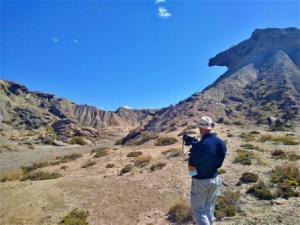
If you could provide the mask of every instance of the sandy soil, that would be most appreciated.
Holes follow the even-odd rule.
[[[0,183],[0,223],[4,225],[44,225],[56,224],[74,207],[86,209],[91,213],[88,219],[90,225],[144,225],[148,224],[163,225],[169,224],[166,214],[171,205],[179,199],[184,199],[188,201],[189,195],[190,179],[187,175],[186,162],[183,157],[168,158],[160,153],[165,150],[176,147],[180,149],[180,143],[171,146],[155,147],[151,141],[143,146],[133,147],[123,147],[113,148],[109,151],[109,155],[96,159],[89,153],[74,161],[64,164],[68,166],[67,170],[60,169],[61,165],[45,167],[44,171],[57,171],[63,174],[63,177],[54,180],[38,181],[16,181]],[[241,224],[282,224],[293,225],[300,224],[300,203],[299,198],[290,198],[289,200],[279,199],[275,201],[260,201],[244,193],[251,184],[235,185],[243,172],[249,171],[258,173],[262,179],[268,180],[270,172],[276,165],[280,165],[287,162],[286,160],[273,160],[270,153],[273,149],[281,149],[285,151],[299,153],[299,146],[274,145],[268,142],[264,143],[252,142],[266,151],[255,153],[266,163],[259,166],[256,162],[249,166],[232,163],[238,147],[245,142],[237,136],[244,131],[239,127],[228,126],[216,128],[217,134],[228,141],[228,153],[223,167],[226,171],[222,178],[228,186],[224,186],[222,190],[240,191],[242,195],[240,206],[240,212],[234,218],[226,218],[222,221],[217,222],[218,225]],[[132,159],[127,157],[128,153],[137,150],[142,151],[144,155],[151,155],[155,161],[162,161],[167,163],[166,167],[153,172],[149,171],[149,166],[142,168],[136,167],[129,173],[119,177],[120,170],[127,164],[132,164]],[[28,159],[27,164],[40,158],[35,156],[15,158],[16,163],[14,164],[13,155],[9,157],[0,153],[2,168],[10,168],[10,164],[19,165]],[[95,160],[97,164],[84,170],[81,166],[89,160]],[[53,151],[70,151],[57,148],[50,151],[49,155],[44,155],[45,158],[52,157]],[[115,168],[106,168],[107,163],[115,163]],[[226,137],[228,133],[234,134],[231,138]],[[77,149],[88,152],[88,149]],[[33,149],[34,153],[40,152]],[[17,152],[15,156],[21,153]]]

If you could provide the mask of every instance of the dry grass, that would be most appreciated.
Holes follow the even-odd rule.
[[[166,150],[162,152],[162,154],[167,156],[168,158],[180,156],[182,152],[181,149],[173,148]]]
[[[156,146],[165,146],[174,144],[178,142],[178,140],[176,138],[172,137],[161,137],[157,139],[155,143]]]
[[[28,173],[34,170],[49,166],[51,164],[47,161],[43,161],[39,162],[35,162],[30,166],[22,166],[21,169],[22,169],[24,173]]]
[[[61,163],[65,163],[73,161],[83,156],[82,155],[81,153],[71,153],[73,154],[66,155],[62,157],[59,161]]]
[[[164,162],[158,162],[154,163],[150,166],[150,170],[153,171],[160,169],[161,169],[166,166],[166,163]]]
[[[170,222],[178,224],[182,224],[190,222],[193,220],[192,213],[192,211],[190,207],[185,201],[181,200],[177,202],[172,206],[170,208],[167,215]]]
[[[128,152],[127,157],[137,157],[142,155],[142,152],[140,151],[134,151],[129,153]]]
[[[258,183],[252,186],[248,189],[246,193],[249,193],[253,195],[259,199],[260,200],[270,200],[276,198],[276,196],[275,194],[271,192],[270,188],[262,181],[259,181]]]
[[[139,156],[134,159],[134,162],[135,166],[142,167],[144,167],[149,164],[152,159],[153,158],[149,155],[145,156]]]
[[[88,168],[93,166],[97,164],[97,162],[93,161],[88,161],[82,165],[82,168]]]
[[[215,212],[215,216],[217,220],[221,220],[222,218],[226,216],[228,217],[232,217],[236,215],[237,209],[237,205],[240,198],[240,193],[238,192],[233,192],[227,191],[229,192],[224,192],[222,196],[218,196],[216,201]]]
[[[233,162],[235,163],[239,163],[243,165],[251,165],[252,163],[252,159],[256,158],[255,157],[254,153],[252,152],[251,152],[244,150],[238,150],[237,152],[237,156],[235,158]]]
[[[65,216],[61,222],[58,224],[63,225],[88,225],[87,218],[89,216],[89,212],[85,210],[79,209],[75,208],[77,209],[73,209],[69,214]]]
[[[93,149],[91,152],[91,154],[95,154],[94,157],[95,158],[99,158],[105,156],[109,154],[108,148],[104,147],[102,148]]]
[[[291,136],[281,136],[265,135],[261,135],[259,139],[257,140],[260,142],[264,142],[269,141],[275,143],[282,143],[284,145],[298,145],[299,143],[295,137]]]
[[[0,182],[4,182],[9,181],[19,180],[23,175],[24,174],[22,170],[20,169],[15,169],[13,170],[7,171],[0,174]]]
[[[124,174],[128,173],[133,169],[133,165],[129,164],[126,165],[122,168],[120,172],[120,176],[122,176]]]
[[[21,180],[21,181],[30,180],[34,181],[41,180],[45,180],[54,179],[58,178],[62,176],[60,173],[54,172],[53,173],[41,171],[42,170],[37,170],[39,171],[33,171],[25,175]]]
[[[70,138],[69,143],[69,144],[76,145],[74,144],[83,145],[87,144],[83,137],[79,136],[77,136]]]
[[[244,174],[243,172],[241,179],[240,177],[240,182],[243,183],[253,183],[258,181],[259,175],[254,173],[249,172],[245,172]]]

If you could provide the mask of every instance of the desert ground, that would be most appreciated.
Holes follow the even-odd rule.
[[[101,143],[96,146],[73,146],[61,147],[37,146],[33,149],[20,149],[16,151],[3,150],[0,154],[2,176],[19,171],[21,166],[28,166],[35,162],[54,162],[71,153],[81,153],[80,157],[65,162],[48,164],[39,170],[50,172],[59,172],[62,176],[56,179],[40,180],[10,180],[0,183],[0,224],[7,225],[46,225],[59,224],[68,213],[75,208],[87,210],[89,214],[87,218],[88,225],[159,225],[176,224],[176,221],[170,222],[167,215],[170,207],[180,200],[188,203],[191,178],[187,176],[187,155],[175,154],[171,156],[164,151],[171,149],[177,149],[177,154],[182,148],[181,136],[178,136],[179,130],[169,133],[158,134],[161,136],[177,137],[178,142],[173,145],[155,146],[155,139],[138,146],[121,146],[110,143]],[[226,217],[216,223],[217,225],[242,224],[278,224],[293,225],[300,224],[300,204],[299,197],[281,198],[270,200],[261,200],[246,192],[253,183],[237,184],[243,172],[252,172],[259,175],[259,179],[269,183],[274,167],[291,164],[299,168],[299,161],[287,157],[275,158],[271,155],[274,150],[281,150],[286,154],[300,154],[299,144],[287,145],[274,141],[258,142],[261,135],[284,136],[292,136],[294,140],[300,141],[300,133],[294,132],[267,132],[266,127],[248,126],[240,126],[217,124],[215,131],[227,144],[228,151],[223,167],[226,172],[220,175],[224,183],[222,193],[229,191],[239,192],[241,196],[238,205],[237,215],[230,217]],[[246,150],[254,153],[251,166],[233,162],[237,156],[237,151],[243,144],[251,144],[259,148]],[[135,164],[135,157],[128,157],[128,153],[139,150],[143,156],[151,156],[145,164],[140,166]],[[91,151],[101,147],[108,147],[107,153],[96,157]],[[128,164],[133,166],[131,170],[121,175],[121,170]],[[252,139],[246,139],[240,134],[253,132]],[[160,167],[152,166],[159,162],[164,165]],[[89,162],[94,162],[89,166],[81,167]],[[184,150],[188,152],[188,146]]]

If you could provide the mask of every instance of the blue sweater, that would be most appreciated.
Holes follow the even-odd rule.
[[[209,133],[209,134],[204,135],[200,141],[192,145],[190,152],[189,163],[190,165],[196,167],[197,171],[197,175],[192,177],[198,179],[204,179],[213,178],[217,176],[217,169],[221,167],[225,158],[227,149],[223,141],[214,134]]]

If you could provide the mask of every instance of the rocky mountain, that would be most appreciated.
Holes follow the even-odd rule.
[[[76,134],[97,137],[99,129],[100,130],[112,129],[122,131],[127,131],[146,123],[155,114],[155,110],[135,110],[123,108],[120,108],[114,112],[103,111],[92,106],[84,105],[78,105],[66,99],[56,97],[52,94],[30,91],[23,85],[13,82],[4,80],[0,80],[0,121],[12,128],[22,130],[38,129],[40,128],[47,127],[52,130],[62,138],[65,139]]]
[[[157,131],[171,131],[181,126],[185,126],[189,124],[193,126],[199,117],[204,114],[208,114],[219,122],[236,123],[236,124],[248,122],[260,124],[266,122],[268,118],[275,118],[279,119],[285,123],[288,122],[295,123],[300,121],[300,30],[296,28],[276,29],[278,28],[270,28],[266,29],[258,29],[253,32],[250,38],[218,54],[209,60],[209,66],[227,66],[227,71],[218,78],[214,83],[203,90],[180,102],[176,105],[159,110],[153,118],[145,127],[146,130]]]

